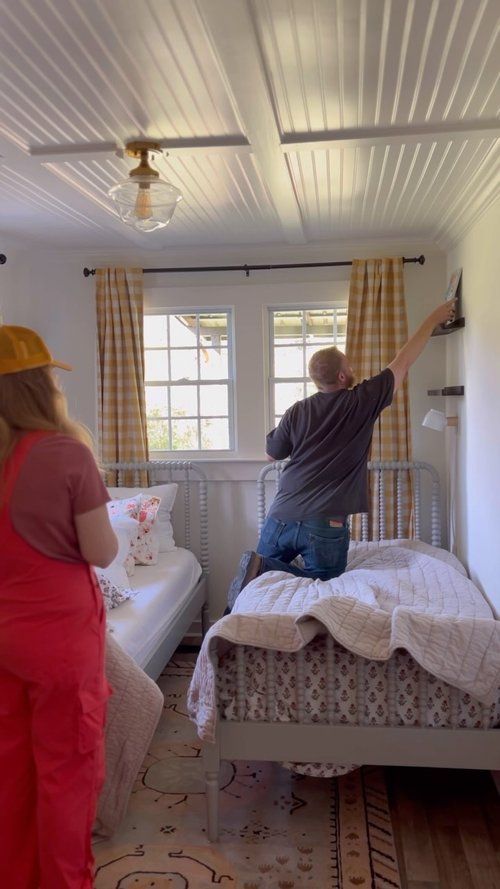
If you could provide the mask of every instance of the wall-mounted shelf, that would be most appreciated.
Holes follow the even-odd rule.
[[[433,337],[447,335],[458,329],[465,327],[465,317],[460,317],[451,322],[444,327],[439,326],[435,329],[431,335]]]
[[[450,386],[445,388],[427,390],[427,396],[464,396],[464,386]]]

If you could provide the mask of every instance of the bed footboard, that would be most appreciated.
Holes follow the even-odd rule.
[[[352,698],[353,712],[350,724],[341,722],[336,707],[334,639],[326,636],[326,706],[321,718],[313,722],[307,708],[308,683],[304,649],[295,654],[295,718],[279,721],[276,714],[278,664],[275,651],[234,646],[236,671],[234,677],[234,719],[226,719],[219,713],[215,744],[203,744],[209,840],[216,842],[218,835],[218,780],[221,760],[282,761],[301,763],[354,763],[376,765],[440,767],[500,770],[500,729],[493,727],[499,716],[500,706],[477,708],[476,728],[463,728],[459,710],[459,689],[451,689],[451,703],[447,728],[428,727],[427,704],[435,679],[422,670],[419,676],[417,725],[403,726],[397,708],[397,669],[394,657],[387,662],[387,712],[383,726],[369,724],[366,716],[369,690],[364,680],[370,661],[356,657],[356,686]],[[262,695],[265,712],[258,722],[247,716],[247,677],[252,674],[250,659],[259,653],[259,688],[266,689]]]

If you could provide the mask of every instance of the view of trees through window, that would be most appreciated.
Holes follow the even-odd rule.
[[[335,345],[344,352],[346,339],[347,305],[333,307],[323,306],[305,309],[283,308],[270,310],[270,418],[272,426],[276,426],[284,412],[295,402],[314,393],[317,389],[308,377],[308,363],[313,353],[322,348]]]
[[[218,311],[184,310],[145,315],[144,322],[145,382],[148,443],[151,451],[231,451],[234,443],[231,314],[230,310]],[[298,308],[274,308],[269,310],[270,324],[270,424],[276,426],[289,405],[317,391],[308,376],[308,363],[312,353],[331,344],[345,350],[347,315],[347,304]]]
[[[144,319],[145,379],[148,444],[151,451],[229,450],[232,446],[232,368],[230,325],[230,311],[206,312],[147,314]]]

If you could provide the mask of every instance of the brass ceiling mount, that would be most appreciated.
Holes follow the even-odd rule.
[[[155,170],[150,166],[148,157],[149,153],[161,153],[162,149],[159,142],[152,140],[133,140],[125,144],[125,154],[131,157],[140,158],[140,164],[129,172],[129,177],[143,176],[147,176],[155,178],[159,178],[159,172]]]
[[[153,140],[131,140],[125,144],[125,153],[130,156],[135,157],[140,157],[143,151],[152,152],[161,152],[161,143]]]
[[[135,139],[125,143],[123,155],[140,159],[139,166],[129,171],[126,179],[111,187],[108,192],[115,204],[121,220],[138,231],[148,233],[168,225],[178,203],[183,198],[180,190],[169,181],[160,177],[160,173],[149,165],[149,154],[165,153],[159,140]]]

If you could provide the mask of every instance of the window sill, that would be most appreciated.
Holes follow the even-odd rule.
[[[154,452],[150,454],[150,460],[186,460],[198,464],[205,472],[210,482],[244,482],[251,481],[255,483],[259,472],[262,467],[269,464],[264,455],[256,457],[239,457],[232,454],[225,457],[219,456],[215,457],[195,456],[191,454],[173,455],[162,452]]]

